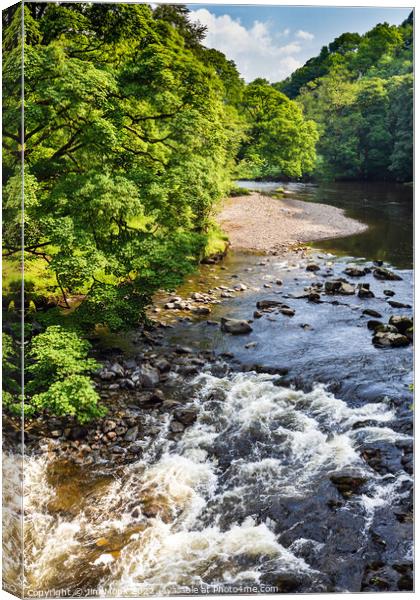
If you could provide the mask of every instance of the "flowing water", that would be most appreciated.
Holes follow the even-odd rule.
[[[341,298],[339,303],[310,304],[298,297],[304,286],[323,277],[305,271],[306,260],[299,254],[287,259],[231,253],[222,265],[207,265],[181,289],[182,295],[220,285],[246,284],[247,289],[213,308],[212,320],[225,316],[250,319],[260,298],[282,298],[297,311],[294,318],[277,315],[255,320],[249,336],[229,336],[207,322],[207,317],[174,321],[174,327],[164,330],[163,348],[179,343],[201,350],[232,354],[229,370],[223,360],[209,365],[188,382],[174,374],[168,384],[174,395],[197,409],[198,419],[177,442],[168,438],[169,415],[159,415],[159,436],[144,440],[144,453],[139,461],[120,468],[70,466],[51,461],[46,454],[26,457],[25,477],[26,595],[44,590],[68,590],[77,595],[126,596],[245,592],[359,591],[363,589],[407,589],[407,574],[412,560],[411,475],[402,460],[411,447],[412,357],[410,348],[381,350],[374,347],[362,311],[368,304],[354,296]],[[380,282],[366,275],[376,296],[368,305],[385,316],[407,312],[390,308],[382,290],[393,289],[399,301],[412,304],[412,278],[408,232],[411,225],[405,187],[398,187],[394,197],[389,189],[384,198],[380,231],[360,234],[355,241],[333,240],[317,244],[325,250],[317,260],[338,277],[350,259],[344,256],[349,247],[360,261],[385,257],[398,269],[403,281]],[[374,218],[380,186],[337,184],[326,189],[324,200],[339,205],[356,190],[349,214],[369,223]],[[317,202],[323,197],[321,188],[287,183],[297,197]],[[394,232],[393,249],[382,239],[385,230]],[[13,456],[4,465],[6,472],[13,469]],[[19,482],[15,480],[10,489],[18,494]],[[18,502],[10,510],[19,513]],[[353,489],[344,487],[351,478]]]

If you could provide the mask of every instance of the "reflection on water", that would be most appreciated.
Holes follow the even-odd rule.
[[[239,186],[268,192],[282,187],[287,191],[294,192],[289,196],[295,199],[311,202],[328,204],[344,209],[346,215],[369,225],[369,229],[361,233],[343,238],[321,241],[317,241],[314,246],[342,255],[359,257],[371,260],[383,260],[401,268],[411,268],[413,263],[413,191],[411,187],[393,183],[359,182],[341,182],[323,183],[318,186],[313,184],[270,182],[238,181]]]

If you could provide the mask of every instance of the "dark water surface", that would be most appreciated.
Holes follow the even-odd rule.
[[[238,181],[238,185],[255,190],[271,191],[280,187],[293,193],[289,197],[309,202],[328,204],[344,209],[346,216],[356,219],[368,225],[369,229],[361,233],[347,237],[317,242],[314,246],[342,255],[351,256],[375,260],[383,260],[401,268],[411,268],[413,264],[413,187],[394,183],[350,182],[341,182],[323,183],[319,185],[275,182],[277,183]]]

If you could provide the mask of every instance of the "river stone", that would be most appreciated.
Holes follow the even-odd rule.
[[[366,478],[357,473],[350,472],[342,472],[333,474],[329,477],[331,481],[341,494],[343,497],[347,498],[358,492],[359,488],[366,482]]]
[[[171,370],[171,365],[169,361],[164,358],[158,359],[155,363],[156,368],[162,373],[165,373]]]
[[[405,334],[407,331],[413,327],[413,319],[408,316],[403,315],[399,316],[391,316],[389,320],[389,324],[393,326],[397,329],[399,333]]]
[[[370,290],[370,284],[368,283],[362,283],[357,285],[357,293],[358,297],[364,299],[369,298],[373,298],[375,297],[374,293]]]
[[[105,420],[102,426],[102,429],[104,433],[107,433],[114,430],[117,426],[117,424],[115,421],[107,419],[108,420]]]
[[[183,432],[185,427],[184,426],[182,423],[176,420],[171,422],[170,427],[171,432],[176,433],[181,433]]]
[[[193,312],[198,315],[207,315],[211,313],[211,309],[210,308],[206,306],[201,306],[203,307],[198,307],[194,308]]]
[[[259,311],[254,311],[253,316],[254,319],[258,319],[262,317],[264,315]]]
[[[380,331],[376,330],[374,335],[372,339],[372,343],[376,346],[381,347],[401,347],[409,345],[410,341],[407,337],[399,333],[393,333],[385,331]]]
[[[275,300],[271,300],[265,299],[267,300],[261,300],[256,303],[257,308],[264,310],[265,309],[274,308],[278,308],[284,306],[284,305],[285,304],[280,301]]]
[[[176,419],[184,425],[192,425],[196,420],[198,415],[198,411],[194,408],[184,409],[179,409],[175,410],[174,415]]]
[[[388,303],[391,307],[396,308],[411,308],[411,305],[402,303],[397,301],[392,300],[388,300]]]
[[[314,263],[308,263],[306,267],[306,271],[313,272],[320,270],[320,266],[316,263],[312,262]]]
[[[377,279],[384,280],[402,280],[402,277],[399,275],[390,270],[383,267],[377,267],[373,270],[373,274]]]
[[[342,279],[336,279],[338,280],[327,281],[325,282],[324,289],[327,294],[337,294],[350,295],[355,293],[355,286]]]
[[[158,369],[151,367],[145,366],[141,368],[141,382],[143,387],[148,388],[152,388],[159,383],[160,378]]]
[[[370,272],[370,269],[366,267],[362,268],[363,267],[353,266],[349,266],[344,269],[344,273],[349,276],[352,277],[361,277],[365,275]]]
[[[100,371],[99,376],[101,380],[108,381],[114,378],[115,377],[115,373],[112,371],[104,369],[105,370]]]
[[[384,289],[383,292],[385,296],[390,297],[394,296],[395,294],[395,292],[391,290],[387,289]]]
[[[286,308],[281,308],[280,311],[283,315],[292,317],[293,316],[295,315],[295,310],[291,308],[285,307]]]
[[[134,442],[137,438],[139,430],[138,426],[134,426],[134,427],[129,428],[125,434],[124,439],[125,441],[130,442]]]
[[[120,377],[124,377],[125,373],[123,368],[119,363],[115,363],[110,367],[110,371],[112,371],[115,375]]]
[[[369,316],[376,318],[382,318],[382,314],[377,311],[372,309],[365,309],[364,311],[363,309],[363,314]]]
[[[252,328],[250,324],[245,320],[231,319],[222,317],[221,322],[221,329],[222,331],[230,333],[234,335],[246,334],[251,332]]]

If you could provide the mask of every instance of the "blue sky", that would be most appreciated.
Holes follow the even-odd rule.
[[[340,34],[346,31],[364,33],[380,22],[387,22],[391,24],[399,24],[410,14],[411,8],[349,7],[305,7],[301,6],[219,5],[189,4],[193,20],[198,20],[209,27],[205,44],[218,49],[234,60],[242,76],[248,81],[258,77],[264,77],[272,81],[279,81],[303,64],[311,57],[317,55],[322,46],[327,44]]]

